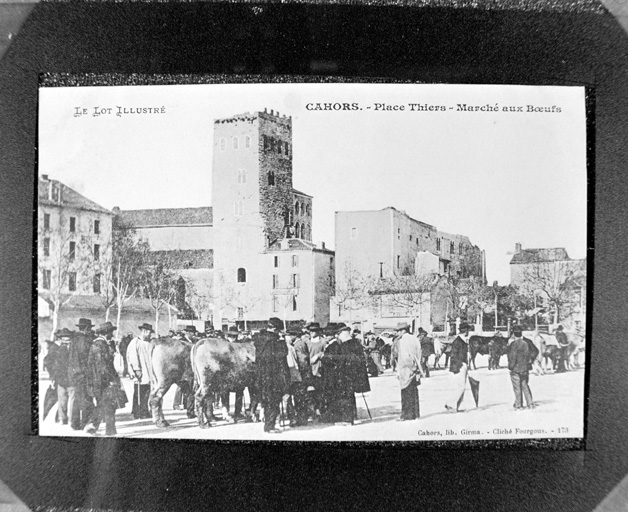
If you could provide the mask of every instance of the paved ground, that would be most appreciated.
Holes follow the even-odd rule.
[[[420,387],[421,418],[415,421],[397,422],[400,410],[400,392],[397,377],[391,371],[370,380],[372,390],[365,397],[372,416],[370,421],[362,396],[358,395],[358,419],[354,426],[342,426],[315,424],[293,429],[286,426],[281,435],[265,434],[261,423],[244,423],[230,424],[220,420],[207,430],[200,429],[195,420],[188,420],[184,412],[172,410],[174,387],[165,397],[164,413],[171,426],[167,429],[157,429],[150,420],[133,420],[128,404],[126,409],[116,411],[118,437],[147,438],[270,440],[307,440],[320,441],[369,440],[383,441],[396,440],[459,440],[482,439],[581,437],[583,433],[584,403],[584,368],[564,373],[530,377],[530,385],[537,408],[533,410],[514,411],[513,407],[514,397],[507,368],[488,372],[486,358],[478,355],[477,362],[479,368],[474,376],[481,381],[479,407],[475,406],[470,390],[466,392],[462,407],[465,411],[453,414],[445,411],[444,403],[452,391],[451,374],[445,370],[432,371],[430,378],[424,379]],[[74,432],[66,426],[55,424],[53,414],[41,423],[40,434],[58,436],[88,435]],[[132,382],[123,378],[128,397],[132,398]],[[40,383],[40,396],[42,400],[49,382],[43,379]],[[104,428],[102,424],[99,434],[103,434]]]

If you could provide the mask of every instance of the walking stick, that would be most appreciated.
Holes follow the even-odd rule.
[[[372,417],[366,400],[365,397],[364,393],[362,393],[362,396],[369,416],[369,418],[372,422]]]

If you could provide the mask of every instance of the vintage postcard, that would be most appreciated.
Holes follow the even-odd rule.
[[[584,87],[338,83],[210,83],[189,85],[41,87],[39,93],[37,260],[39,435],[58,436],[297,441],[441,441],[582,439],[584,435],[587,311],[587,139],[586,93]]]

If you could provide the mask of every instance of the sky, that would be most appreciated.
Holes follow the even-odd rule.
[[[202,85],[40,88],[39,119],[39,173],[60,181],[106,208],[136,209],[211,206],[211,169],[214,120],[266,109],[293,117],[293,186],[313,197],[313,241],[334,247],[334,211],[371,210],[392,206],[445,232],[464,235],[486,252],[488,282],[510,283],[509,263],[516,242],[525,248],[564,247],[572,259],[586,256],[587,188],[586,163],[586,130],[584,89],[580,87],[384,84],[210,84]],[[154,108],[161,113],[118,114],[118,108]],[[316,110],[317,104],[330,104],[333,110]],[[550,110],[529,112],[529,106]],[[419,106],[445,109],[419,110]]]

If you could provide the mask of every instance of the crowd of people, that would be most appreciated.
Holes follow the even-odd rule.
[[[414,335],[409,324],[402,322],[397,326],[396,334],[388,344],[371,332],[364,333],[343,323],[332,331],[312,322],[297,330],[285,330],[283,321],[271,317],[266,328],[254,334],[240,331],[234,325],[224,332],[209,328],[203,333],[190,324],[180,332],[171,331],[170,336],[192,346],[202,338],[219,337],[233,343],[252,342],[255,347],[255,390],[264,412],[264,432],[280,434],[280,418],[287,418],[293,428],[313,422],[352,426],[357,417],[356,396],[370,391],[369,377],[374,377],[391,367],[396,370],[400,386],[401,410],[398,422],[420,418],[418,386],[428,370],[422,348],[427,334],[422,328]],[[131,414],[137,419],[151,418],[149,400],[152,379],[151,351],[154,329],[147,323],[138,326],[139,335],[128,334],[118,341],[112,339],[116,328],[110,321],[96,326],[82,317],[77,325],[78,333],[65,328],[58,330],[44,362],[54,386],[58,403],[57,422],[94,435],[103,421],[106,435],[116,435],[115,411],[129,402],[119,377],[128,376],[134,381]],[[531,340],[523,338],[521,327],[515,326],[507,348],[508,365],[515,398],[514,408],[535,407],[528,382],[532,363],[539,354]],[[459,412],[468,382],[477,404],[480,383],[469,373],[469,326],[461,323],[458,335],[452,342],[450,368],[453,390],[444,408],[450,412]],[[234,419],[243,418],[243,390],[236,392]],[[176,390],[173,409],[185,407],[181,390]],[[229,392],[217,397],[229,411]]]

